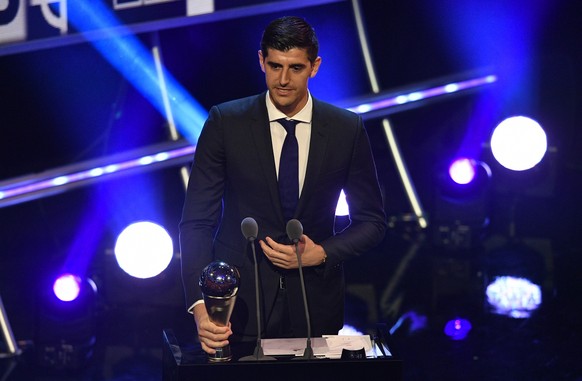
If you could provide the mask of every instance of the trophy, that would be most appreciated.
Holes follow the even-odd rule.
[[[199,282],[208,314],[211,321],[220,326],[227,326],[229,322],[235,303],[239,285],[240,278],[238,270],[234,267],[222,261],[214,261],[205,267],[201,274]],[[216,348],[216,353],[209,356],[209,362],[219,362],[230,361],[232,357],[229,345],[221,348]]]

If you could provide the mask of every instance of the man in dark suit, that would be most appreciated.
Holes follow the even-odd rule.
[[[381,241],[385,232],[385,215],[374,162],[367,134],[359,116],[313,98],[308,90],[308,80],[316,75],[321,64],[315,32],[306,21],[297,17],[283,17],[272,22],[265,29],[258,54],[260,66],[266,77],[268,92],[212,107],[197,144],[180,227],[182,272],[187,304],[195,319],[202,348],[210,353],[234,340],[256,340],[257,332],[253,255],[241,231],[241,221],[247,217],[255,218],[259,227],[257,251],[259,265],[261,302],[262,337],[305,337],[307,332],[296,252],[286,233],[286,224],[291,217],[301,221],[304,233],[298,243],[311,319],[312,335],[337,334],[343,325],[344,303],[343,262],[369,251]],[[241,284],[229,327],[221,327],[209,321],[198,283],[201,269],[217,258],[237,267],[241,275]],[[295,119],[298,159],[298,200],[286,213],[283,207],[278,186],[279,162],[287,132],[278,119]],[[341,232],[334,232],[335,208],[343,188],[350,210],[350,225]]]

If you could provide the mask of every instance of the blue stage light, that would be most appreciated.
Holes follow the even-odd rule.
[[[69,273],[65,273],[58,277],[55,282],[48,279],[43,284],[40,290],[37,313],[34,340],[37,365],[44,368],[50,368],[57,371],[76,371],[80,369],[85,369],[89,361],[93,356],[97,333],[97,286],[92,279]]]
[[[431,220],[433,227],[433,237],[435,245],[442,246],[452,249],[475,249],[479,244],[482,236],[490,221],[490,194],[491,170],[486,163],[472,159],[463,157],[453,161],[449,166],[442,165],[437,169],[434,201],[431,216]]]
[[[452,162],[449,168],[449,174],[451,179],[456,183],[462,185],[468,184],[474,180],[476,173],[476,166],[475,161],[467,158],[459,158]]]
[[[437,176],[437,189],[439,196],[456,203],[462,204],[482,198],[486,196],[488,191],[492,175],[491,170],[485,162],[465,157],[460,157],[453,160],[448,167],[439,169]]]
[[[142,221],[130,225],[121,232],[117,239],[114,250],[116,259],[119,266],[128,274],[134,277],[143,279],[157,276],[167,268],[170,263],[173,256],[173,243],[172,239],[166,230],[161,226],[149,221]]]
[[[64,302],[68,302],[73,301],[79,296],[81,288],[81,279],[79,276],[67,273],[58,277],[55,281],[53,285],[53,291],[56,297],[60,300]]]
[[[451,320],[446,323],[444,328],[444,332],[447,336],[453,340],[461,340],[465,339],[468,335],[472,328],[472,325],[469,320],[460,318],[456,318]]]

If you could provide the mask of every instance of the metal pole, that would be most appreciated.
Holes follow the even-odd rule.
[[[0,328],[2,332],[2,339],[6,342],[8,353],[0,353],[0,358],[5,357],[9,357],[21,354],[21,352],[14,338],[2,300],[0,295]]]
[[[172,141],[176,141],[179,140],[180,136],[177,130],[170,104],[169,95],[167,89],[166,80],[165,80],[162,56],[159,41],[159,36],[156,31],[153,35],[153,42],[152,53],[154,60],[160,88],[162,95],[166,116],[166,118]],[[186,188],[189,180],[189,169],[185,166],[180,167],[180,174],[183,182],[184,188]]]
[[[400,151],[395,135],[389,121],[385,118],[382,122],[388,143],[392,153],[400,177],[411,206],[417,219],[418,225],[423,229],[427,227],[428,223],[421,203],[418,197],[413,183]],[[378,82],[370,52],[361,12],[359,0],[352,0],[352,5],[360,43],[366,66],[368,76],[372,90],[376,94],[380,92],[380,88]]]

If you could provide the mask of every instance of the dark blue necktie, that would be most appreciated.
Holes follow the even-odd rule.
[[[280,197],[284,215],[286,221],[292,219],[299,198],[298,163],[298,143],[295,134],[295,130],[296,126],[299,121],[283,119],[279,119],[278,122],[284,127],[287,132],[282,148],[279,166],[279,176],[278,180]]]

